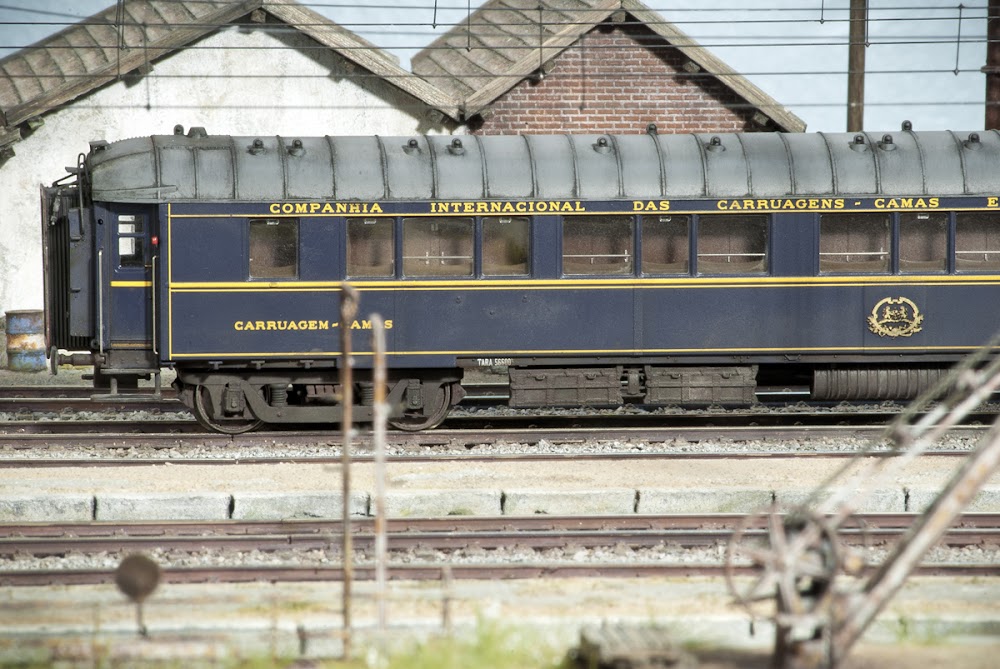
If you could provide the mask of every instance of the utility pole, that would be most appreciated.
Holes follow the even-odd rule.
[[[865,60],[867,25],[867,0],[851,0],[850,5],[849,36],[849,61],[848,84],[847,132],[859,132],[863,130],[864,122],[864,102]],[[990,0],[992,5],[995,0]]]
[[[1000,0],[989,0],[988,6],[987,43],[986,65],[982,69],[986,76],[985,115],[985,129],[1000,129]]]

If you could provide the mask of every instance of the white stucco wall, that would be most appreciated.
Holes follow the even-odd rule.
[[[152,72],[134,83],[115,82],[44,116],[45,125],[27,138],[13,145],[16,155],[0,167],[0,315],[7,310],[43,308],[39,184],[48,185],[66,174],[65,167],[76,164],[78,154],[89,151],[89,140],[102,139],[110,141],[153,134],[172,134],[175,125],[204,126],[210,134],[306,136],[323,135],[394,135],[450,133],[449,128],[429,122],[427,106],[382,79],[363,70],[299,33],[248,32],[232,27],[213,34],[154,63]]]

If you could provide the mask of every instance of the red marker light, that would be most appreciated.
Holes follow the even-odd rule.
[[[159,241],[158,236],[152,236],[151,241],[152,245],[154,246],[158,246]]]

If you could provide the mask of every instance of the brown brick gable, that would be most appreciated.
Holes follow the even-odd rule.
[[[542,80],[525,79],[493,102],[485,119],[475,117],[469,128],[478,134],[587,133],[645,133],[648,123],[655,123],[660,133],[719,132],[778,130],[771,122],[762,127],[751,120],[758,111],[716,78],[699,70],[693,74],[683,69],[692,62],[643,25],[636,23],[607,23],[597,26],[552,60],[554,67]]]

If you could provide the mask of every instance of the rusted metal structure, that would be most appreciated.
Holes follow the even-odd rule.
[[[775,667],[790,669],[821,666],[837,667],[920,562],[972,500],[991,474],[1000,467],[1000,420],[996,423],[954,474],[950,481],[877,569],[850,588],[838,587],[837,578],[859,575],[864,564],[860,556],[838,546],[837,533],[881,483],[892,478],[1000,388],[1000,358],[994,352],[1000,337],[958,365],[948,376],[914,402],[889,428],[886,435],[894,448],[894,457],[872,459],[851,482],[842,480],[866,452],[844,466],[799,507],[784,515],[776,509],[768,510],[769,545],[756,547],[745,542],[742,529],[734,533],[727,556],[727,577],[735,597],[753,612],[758,604],[773,600],[777,604],[770,617],[776,625]],[[749,559],[760,571],[748,588],[739,587],[732,576],[734,567]]]

